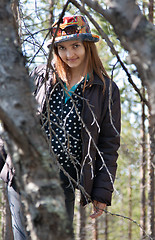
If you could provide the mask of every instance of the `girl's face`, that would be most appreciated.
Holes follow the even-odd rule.
[[[78,40],[72,40],[74,41],[69,41],[63,42],[58,44],[58,53],[63,62],[65,62],[71,69],[75,69],[75,68],[79,70],[79,71],[83,69],[85,65],[84,66],[85,58],[85,48],[82,42]]]

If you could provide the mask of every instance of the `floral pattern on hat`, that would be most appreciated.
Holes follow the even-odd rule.
[[[77,40],[79,39],[82,41],[87,41],[98,42],[99,40],[99,36],[95,34],[92,34],[87,20],[84,16],[78,15],[80,16],[73,16],[65,17],[64,16],[63,21],[60,25],[57,33],[56,36],[55,35],[56,28],[55,26],[52,30],[52,35],[55,36],[55,41],[53,42],[56,44],[65,41],[73,40]],[[52,39],[51,39],[47,42],[47,46],[48,46],[52,43]]]

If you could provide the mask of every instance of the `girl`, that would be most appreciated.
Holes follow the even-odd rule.
[[[81,16],[72,16],[70,17],[64,17],[62,22],[59,27],[58,32],[53,27],[52,32],[54,39],[54,60],[51,65],[51,69],[47,77],[47,68],[45,64],[35,69],[33,73],[36,77],[36,87],[35,96],[39,104],[39,109],[41,116],[42,126],[47,135],[48,142],[56,155],[60,171],[60,176],[65,198],[66,207],[70,221],[73,222],[75,196],[74,191],[76,187],[80,189],[82,194],[81,201],[83,206],[92,201],[94,208],[91,218],[96,218],[101,215],[106,206],[111,205],[111,200],[117,165],[116,162],[118,156],[117,151],[120,144],[120,100],[119,91],[115,83],[110,81],[96,50],[95,42],[99,41],[99,37],[91,33],[89,26],[85,17]],[[14,172],[11,166],[11,159],[6,154],[4,149],[3,142],[0,141],[0,175],[8,184],[8,195],[12,217],[12,223],[15,240],[27,239],[22,222],[22,216],[20,199],[13,176]],[[48,43],[48,47],[52,43],[52,39]],[[7,158],[5,163],[4,158]]]
[[[79,186],[79,183],[83,188],[81,202],[84,205],[92,200],[94,207],[94,211],[90,218],[96,218],[101,215],[106,206],[111,205],[111,198],[113,190],[113,184],[117,166],[116,161],[118,156],[117,152],[120,142],[120,100],[119,91],[115,83],[110,81],[98,55],[95,42],[99,41],[99,37],[91,33],[87,20],[84,16],[69,16],[71,17],[64,17],[57,32],[57,27],[52,29],[52,34],[55,38],[54,43],[54,59],[48,79],[46,80],[46,66],[41,66],[33,71],[36,75],[37,88],[35,94],[39,103],[40,111],[42,115],[42,123],[50,144],[57,157],[60,170],[60,176],[65,196],[66,207],[71,221],[73,220],[74,208],[74,188]],[[52,43],[52,39],[48,41],[48,47]]]

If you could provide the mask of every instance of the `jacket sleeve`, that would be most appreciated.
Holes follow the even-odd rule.
[[[118,155],[117,151],[120,145],[120,126],[121,118],[120,101],[120,97],[119,90],[115,83],[113,81],[112,84],[112,91],[110,111],[109,108],[109,86],[107,86],[105,97],[104,106],[106,106],[106,112],[102,114],[104,116],[102,120],[101,128],[99,136],[98,144],[98,148],[102,156],[102,158],[101,158],[98,153],[96,159],[95,172],[95,176],[92,194],[92,199],[104,203],[106,203],[108,206],[111,205],[111,201],[113,189],[113,185],[116,173],[117,165],[116,160],[117,162]]]

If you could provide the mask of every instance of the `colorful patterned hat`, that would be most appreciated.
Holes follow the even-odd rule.
[[[60,24],[59,29],[55,38],[55,44],[66,41],[72,40],[76,40],[87,41],[98,42],[99,40],[99,36],[91,33],[91,31],[88,23],[85,17],[83,16],[71,16],[67,17],[64,17],[63,19],[63,23]],[[53,37],[56,31],[56,25],[52,30]],[[48,48],[49,46],[52,42],[52,39],[50,39],[47,43]]]

